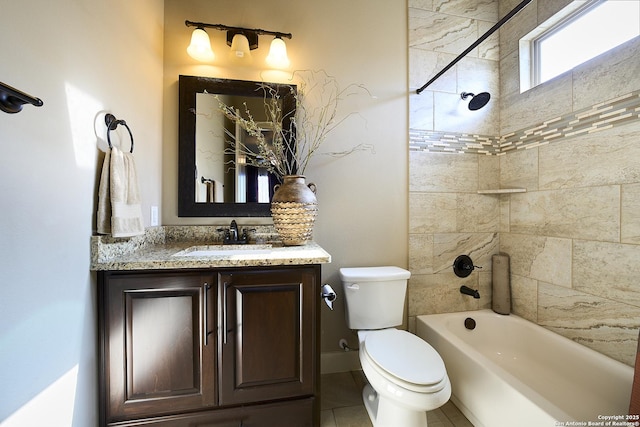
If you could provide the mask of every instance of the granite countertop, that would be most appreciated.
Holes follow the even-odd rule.
[[[331,263],[331,256],[314,241],[302,246],[283,246],[271,226],[257,226],[255,231],[250,234],[250,244],[239,246],[221,246],[220,235],[213,226],[164,226],[148,228],[143,236],[138,236],[127,239],[115,239],[110,236],[91,236],[91,270],[137,270],[211,268],[249,266],[273,266]],[[196,246],[212,248],[214,246],[230,253],[201,256],[190,256],[183,252],[179,255],[175,254]]]

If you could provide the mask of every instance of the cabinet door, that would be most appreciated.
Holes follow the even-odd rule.
[[[186,411],[214,405],[216,401],[216,327],[215,286],[211,287],[213,276],[200,273],[103,273],[100,283],[100,299],[101,303],[100,328],[103,359],[101,363],[101,396],[101,423]]]
[[[242,270],[220,272],[218,278],[221,324],[221,336],[219,340],[222,359],[220,377],[220,403],[224,405],[261,401],[314,394],[316,381],[316,315],[318,311],[316,306],[319,270],[318,266],[306,266],[263,270]]]

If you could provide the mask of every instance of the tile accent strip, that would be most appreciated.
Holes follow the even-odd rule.
[[[640,89],[602,103],[597,104],[570,114],[545,121],[531,128],[519,130],[499,137],[463,133],[430,131],[410,129],[409,134],[409,147],[411,151],[462,153],[493,155],[503,155],[511,151],[523,149],[529,149],[582,134],[593,133],[638,120],[640,116]]]

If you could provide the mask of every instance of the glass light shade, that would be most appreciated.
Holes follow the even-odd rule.
[[[206,62],[212,62],[216,56],[212,50],[209,37],[205,30],[201,28],[197,28],[193,31],[190,44],[187,49],[187,53],[193,58],[199,61]]]
[[[271,43],[270,50],[268,55],[266,61],[268,65],[274,68],[286,68],[290,66],[290,61],[287,55],[287,50],[285,42],[280,37],[276,37]]]
[[[230,55],[230,59],[234,62],[251,63],[252,61],[252,56],[250,52],[249,42],[246,36],[242,34],[235,34],[232,40]]]

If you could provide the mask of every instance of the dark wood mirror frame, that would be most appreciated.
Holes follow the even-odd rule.
[[[196,146],[195,142],[196,122],[196,117],[194,113],[196,105],[196,94],[206,92],[212,94],[259,96],[263,95],[261,87],[265,85],[275,88],[283,102],[283,117],[288,120],[295,115],[296,100],[291,88],[296,89],[295,85],[280,84],[179,75],[179,128],[178,191],[178,217],[263,217],[270,216],[270,203],[195,203],[195,184],[194,175]],[[284,123],[283,128],[288,129],[290,123]]]

